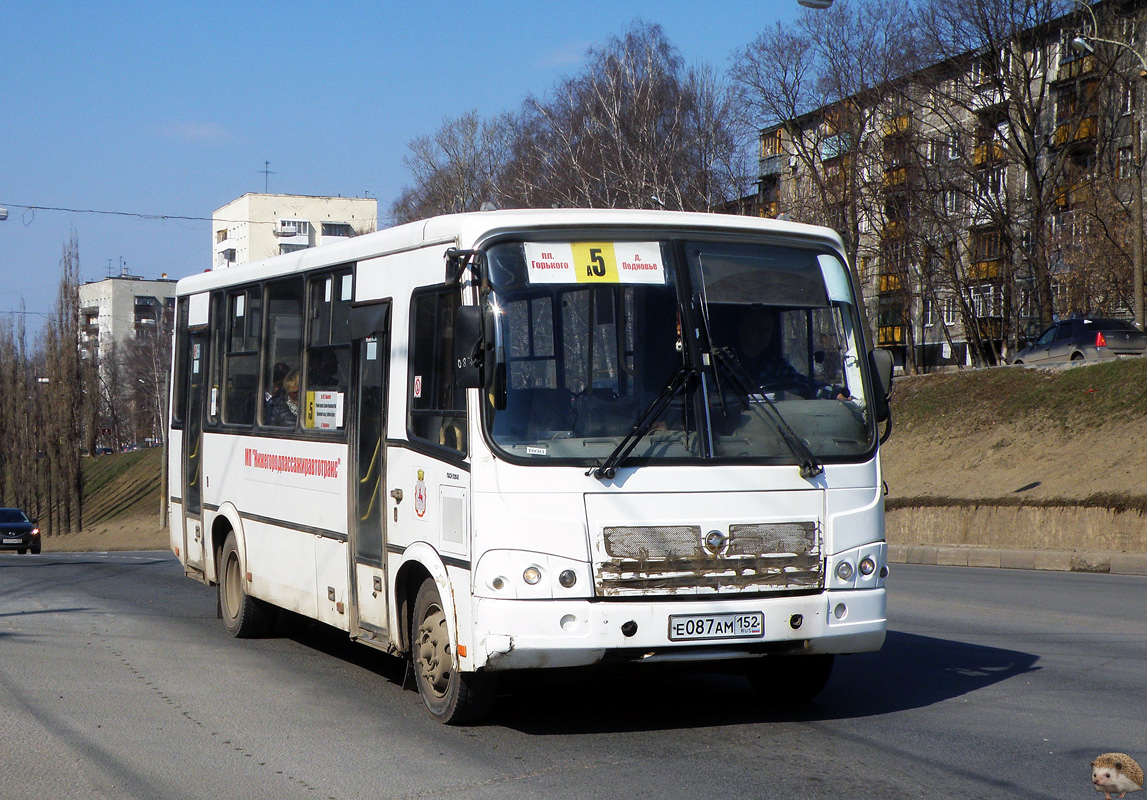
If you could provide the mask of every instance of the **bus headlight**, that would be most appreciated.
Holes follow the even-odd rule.
[[[577,579],[577,575],[575,571],[568,569],[562,571],[559,575],[558,580],[560,585],[565,588],[572,588],[576,583]]]
[[[859,565],[860,574],[867,577],[872,574],[876,569],[876,562],[871,556],[867,556],[862,559]]]
[[[537,585],[540,581],[542,576],[540,569],[534,566],[530,566],[524,570],[522,577],[525,583],[531,586]]]
[[[853,578],[854,572],[854,568],[851,562],[847,560],[843,560],[837,564],[835,571],[837,577],[842,581],[848,582]]]
[[[588,563],[573,559],[537,552],[503,549],[489,550],[479,557],[473,569],[473,586],[476,596],[502,600],[515,599],[567,599],[592,597],[594,591],[591,568]]]

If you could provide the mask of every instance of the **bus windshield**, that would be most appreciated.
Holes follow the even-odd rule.
[[[507,459],[593,465],[621,457],[631,461],[717,459],[777,464],[854,460],[870,456],[875,446],[875,423],[865,391],[859,317],[846,266],[830,250],[768,243],[645,239],[640,241],[505,241],[488,248],[485,305],[494,318],[496,375],[483,416],[488,438]]]

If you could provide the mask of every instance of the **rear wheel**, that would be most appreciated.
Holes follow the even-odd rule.
[[[824,689],[830,677],[835,657],[830,653],[802,656],[778,656],[759,659],[748,670],[748,679],[761,699],[773,705],[794,705],[812,700]]]
[[[428,577],[420,587],[415,600],[412,622],[413,643],[411,656],[418,690],[429,712],[439,721],[448,724],[460,724],[485,717],[492,708],[496,693],[495,680],[488,674],[460,673],[448,629],[446,614],[435,583]]]
[[[1080,362],[1084,360],[1084,357],[1082,353],[1077,352],[1072,354],[1071,359],[1070,359],[1072,363]]]
[[[252,638],[265,635],[270,631],[273,621],[273,610],[263,602],[249,596],[246,592],[246,581],[235,538],[234,532],[228,534],[220,554],[219,591],[219,604],[225,627],[231,635],[240,638]]]

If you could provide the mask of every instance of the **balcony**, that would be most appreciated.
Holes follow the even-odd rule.
[[[881,232],[883,240],[904,238],[907,234],[907,224],[903,219],[888,220],[884,225]]]
[[[1094,55],[1085,55],[1066,61],[1061,61],[1055,78],[1056,82],[1072,80],[1095,71],[1096,60]]]
[[[911,116],[906,113],[892,118],[886,124],[884,128],[884,137],[890,137],[900,135],[908,132],[911,126]]]
[[[1059,147],[1075,142],[1088,141],[1096,138],[1098,131],[1098,119],[1095,115],[1081,119],[1077,125],[1070,122],[1061,124],[1056,127],[1054,138],[1054,146]]]
[[[759,161],[759,175],[764,176],[779,175],[783,170],[786,156],[782,153],[762,157]]]
[[[974,261],[970,266],[968,272],[968,279],[978,281],[999,279],[1001,270],[1001,259]]]
[[[989,340],[999,340],[1003,338],[1003,320],[999,317],[978,317],[973,320],[974,328],[978,334],[980,339]]]
[[[882,184],[882,189],[890,189],[902,187],[907,185],[909,177],[909,170],[908,166],[901,166],[886,170],[883,177]]]
[[[877,344],[882,347],[887,346],[903,345],[906,344],[906,326],[900,325],[894,326],[878,326]]]
[[[902,282],[899,276],[894,274],[886,273],[879,276],[878,285],[878,291],[883,294],[900,291],[902,287]]]
[[[768,218],[776,218],[779,214],[779,202],[775,201],[762,203],[758,208],[758,216]]]
[[[973,163],[975,167],[983,167],[1005,160],[1006,153],[1003,145],[993,142],[975,145],[973,152]]]

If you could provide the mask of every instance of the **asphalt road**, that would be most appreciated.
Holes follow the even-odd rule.
[[[229,638],[216,617],[213,591],[182,577],[178,564],[166,553],[0,556],[0,798],[588,798],[1094,798],[1087,761],[1103,751],[1123,751],[1147,765],[1147,577],[896,566],[890,580],[890,635],[882,652],[839,659],[831,683],[816,704],[790,712],[761,707],[738,675],[649,672],[534,674],[512,680],[493,719],[483,727],[445,728],[426,716],[416,693],[403,687],[404,666],[316,625],[294,624],[276,638],[240,641]]]

